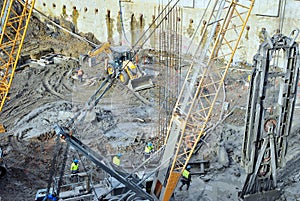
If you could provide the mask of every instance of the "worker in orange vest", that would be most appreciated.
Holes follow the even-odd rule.
[[[77,76],[80,82],[82,82],[82,78],[84,73],[82,69],[80,68],[77,72]]]

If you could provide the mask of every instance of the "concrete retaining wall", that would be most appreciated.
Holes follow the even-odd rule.
[[[118,0],[62,0],[58,1],[54,0],[37,0],[36,5],[36,9],[51,17],[56,17],[60,16],[74,23],[77,31],[85,33],[90,32],[94,33],[97,39],[103,42],[110,40],[115,44],[120,44],[118,29],[120,30],[120,24],[118,24],[118,13],[120,9]],[[253,56],[257,51],[259,43],[259,33],[262,27],[265,27],[269,34],[272,36],[279,27],[280,21],[280,14],[283,10],[278,8],[282,7],[279,0],[257,0],[248,24],[250,27],[248,41],[244,36],[241,42],[242,47],[236,56],[236,60],[245,60],[251,64]],[[132,29],[131,18],[133,13],[137,23],[135,28],[138,29],[141,15],[143,15],[143,29],[145,30],[151,24],[153,15],[157,17],[159,3],[167,3],[167,0],[123,0],[122,5],[123,23],[127,38],[129,43],[131,43],[131,37],[130,30]],[[189,38],[187,30],[191,19],[195,22],[193,24],[196,29],[208,0],[199,1],[197,0],[182,0],[180,5],[182,9],[182,24],[183,28],[182,32],[185,37]],[[300,4],[300,0],[286,0],[286,5],[284,11],[284,17],[283,33],[287,35],[291,32],[293,28],[299,27],[300,23],[300,18],[298,11]],[[107,17],[109,11],[111,20],[108,22]],[[121,42],[127,43],[123,35]],[[299,42],[299,38],[296,40]]]

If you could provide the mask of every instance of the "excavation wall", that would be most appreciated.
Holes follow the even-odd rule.
[[[153,18],[157,16],[162,9],[159,5],[162,3],[167,4],[168,0],[155,0],[151,1],[147,0],[122,0],[119,5],[119,1],[104,0],[98,1],[80,0],[63,0],[59,1],[51,0],[38,0],[36,3],[36,8],[43,13],[52,18],[56,18],[60,17],[73,23],[73,27],[74,31],[83,33],[92,32],[100,42],[110,41],[114,44],[131,44],[135,42],[143,31],[147,29],[152,22]],[[254,9],[248,23],[250,29],[244,32],[244,37],[242,38],[240,51],[236,56],[235,61],[245,61],[251,63],[253,56],[257,51],[260,39],[259,34],[263,26],[271,36],[281,27],[285,35],[289,35],[290,32],[300,24],[300,18],[297,12],[300,5],[300,1],[294,0],[256,0]],[[182,34],[188,38],[191,38],[190,30],[196,31],[202,15],[209,0],[198,1],[196,0],[185,0],[178,4],[180,9],[180,13],[182,26]],[[200,33],[195,33],[196,44],[200,37]],[[121,14],[123,23],[121,23],[119,12],[121,7]],[[150,43],[146,43],[149,47],[151,46]],[[125,34],[121,32],[125,29]],[[191,25],[191,18],[193,22]]]

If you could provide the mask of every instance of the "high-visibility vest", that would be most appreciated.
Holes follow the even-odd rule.
[[[145,148],[145,152],[144,150],[145,153],[150,153],[150,150],[147,145]]]
[[[186,170],[184,170],[182,174],[183,177],[187,179],[189,178],[189,176],[190,172]]]
[[[120,166],[120,158],[116,156],[114,156],[113,159],[113,163],[118,166]]]
[[[145,153],[150,153],[154,147],[152,146],[148,146],[148,144],[145,148],[145,152],[144,150]]]
[[[78,164],[75,164],[74,161],[71,165],[71,169],[69,170],[74,171],[78,170]]]

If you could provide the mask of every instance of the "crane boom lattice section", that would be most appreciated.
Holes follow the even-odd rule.
[[[174,109],[168,129],[167,136],[165,143],[166,146],[162,161],[169,160],[171,156],[170,166],[166,165],[161,168],[158,173],[157,181],[155,181],[153,190],[154,194],[162,200],[169,200],[172,195],[182,173],[184,169],[187,165],[199,141],[205,134],[205,130],[209,124],[213,123],[214,118],[212,114],[219,92],[223,85],[223,83],[236,51],[252,9],[254,1],[225,1],[215,1],[210,5],[212,12],[211,12],[201,36],[201,41],[188,72]]]
[[[28,26],[35,2],[35,0],[4,0],[0,18],[0,51],[3,53],[0,57],[0,102],[0,110],[1,112],[9,92],[20,54],[21,50],[25,37]]]

